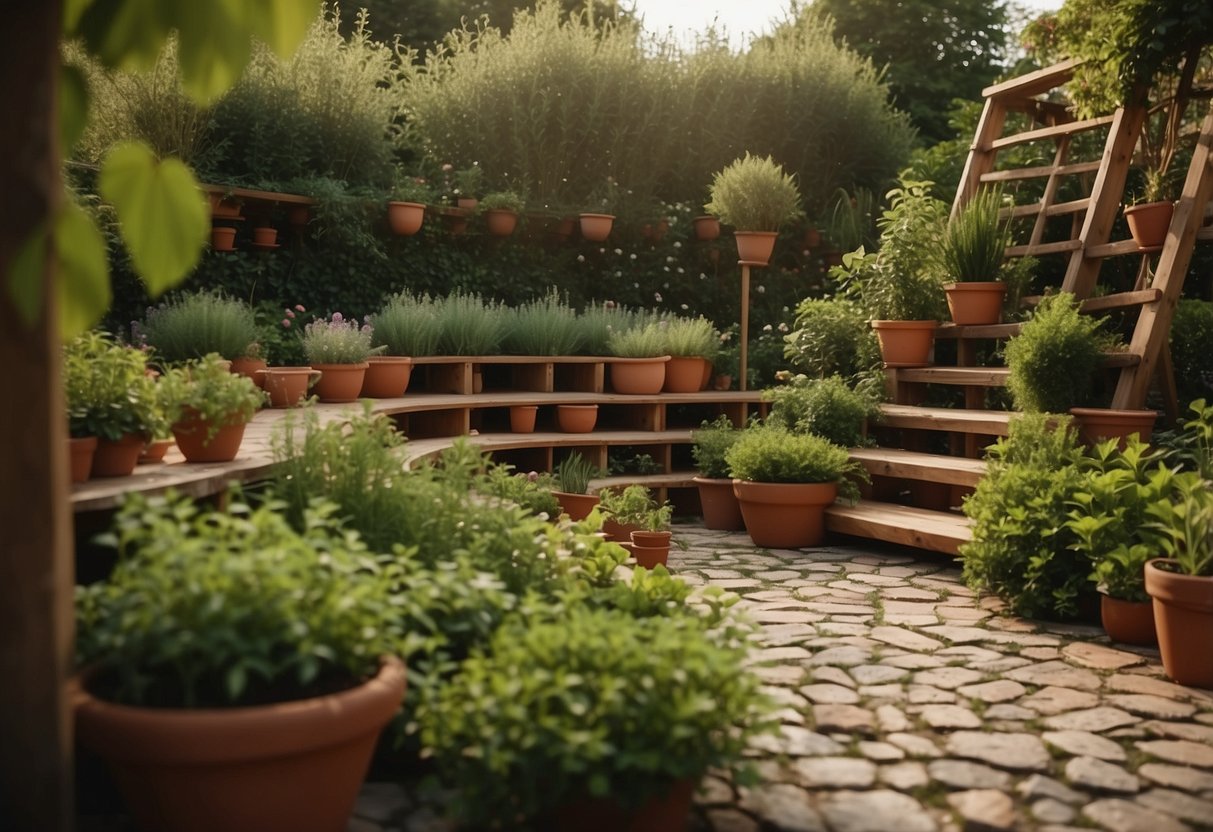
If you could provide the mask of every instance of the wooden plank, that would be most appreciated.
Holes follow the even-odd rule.
[[[1078,213],[1087,210],[1090,205],[1090,198],[1079,199],[1051,205],[1046,209],[1046,216],[1050,217],[1069,214]]]
[[[571,364],[562,362],[554,364],[554,389],[562,391],[573,391],[591,393],[602,393],[605,388],[605,364],[601,361],[593,363],[577,363]]]
[[[1195,238],[1202,241],[1213,240],[1213,226],[1206,226],[1199,229],[1196,234]]]
[[[1038,213],[1029,240],[1029,245],[1040,245],[1043,240],[1048,216],[1047,209],[1053,205],[1061,178],[1055,173],[1048,178],[1044,192],[1041,199],[1041,204],[1047,211]],[[1070,136],[1063,136],[1058,141],[1055,151],[1054,162],[1055,166],[1061,166],[1066,160],[1069,152],[1071,141]]]
[[[554,371],[552,362],[517,364],[511,366],[511,380],[513,389],[540,392],[552,392],[554,388]]]
[[[959,386],[1004,387],[1009,371],[1004,367],[925,367],[923,368],[902,368],[897,371],[898,379],[906,382],[940,384]]]
[[[1066,240],[1053,242],[1014,246],[1006,248],[1005,257],[1037,256],[1064,253],[1076,251],[1082,249],[1082,243],[1078,240]]]
[[[827,529],[832,532],[885,541],[954,555],[958,553],[960,546],[971,539],[971,529],[966,518],[946,513],[862,500],[853,506],[837,503],[826,508],[825,524]]]
[[[589,433],[536,432],[528,434],[500,433],[484,433],[467,438],[471,443],[485,452],[526,448],[563,448],[602,447],[626,445],[650,445],[689,444],[691,440],[691,429],[676,429],[661,431],[632,431],[624,430],[596,431]],[[405,447],[405,461],[411,465],[418,461],[434,457],[450,446],[457,437],[452,436],[410,440]]]
[[[1082,62],[1073,58],[1008,80],[985,87],[982,92],[983,98],[1030,98],[1048,92],[1073,78],[1074,70]]]
[[[1099,171],[1102,162],[1096,161],[1069,163],[1062,165],[1049,165],[988,172],[981,177],[981,182],[1004,182],[1048,177],[1054,175],[1063,176],[1074,175]]]
[[[894,404],[882,404],[880,408],[882,420],[878,423],[886,427],[917,430],[950,431],[997,436],[1007,436],[1009,423],[1017,414],[1001,411],[922,407]]]
[[[693,479],[698,476],[698,471],[674,471],[667,473],[643,475],[639,474],[623,474],[594,479],[589,482],[589,493],[596,493],[603,490],[625,487],[632,485],[642,485],[651,489],[662,488],[682,488],[695,486]]]
[[[922,453],[890,448],[852,448],[849,453],[852,459],[861,463],[869,473],[875,476],[910,479],[975,487],[986,473],[986,464],[982,460]]]
[[[1079,311],[1084,314],[1097,314],[1119,309],[1141,306],[1152,303],[1161,296],[1161,291],[1156,288],[1145,289],[1086,298],[1079,305]],[[1022,299],[1022,304],[1028,307],[1038,305],[1043,296],[1027,296]]]
[[[208,184],[203,184],[200,186],[205,192],[223,195],[230,195],[245,200],[297,205],[315,205],[318,201],[314,198],[303,195],[299,195],[222,185]]]
[[[986,98],[973,141],[970,147],[951,210],[951,215],[955,216],[963,205],[976,194],[984,178],[994,167],[995,155],[989,148],[991,144],[1002,132],[1005,123],[1006,109],[995,98]]]
[[[1150,252],[1139,247],[1136,241],[1131,238],[1127,239],[1104,243],[1087,247],[1084,252],[1084,256],[1090,259],[1099,259],[1118,256],[1142,254]]]
[[[461,364],[469,361],[476,364],[523,365],[540,364],[571,365],[585,365],[600,364],[610,360],[609,357],[595,356],[546,356],[510,355],[466,356],[437,355],[413,357],[414,365]]]
[[[1008,136],[997,139],[991,143],[990,149],[997,150],[1015,146],[1035,141],[1045,140],[1087,132],[1113,123],[1114,115],[1092,118],[1039,128]]]
[[[474,393],[473,368],[473,363],[466,358],[457,362],[436,364],[423,366],[424,386],[428,391],[438,393],[453,393],[468,395]]]
[[[936,329],[936,339],[1003,339],[1013,337],[1018,334],[1022,328],[1023,323],[1012,323],[985,325],[967,325],[944,324]]]

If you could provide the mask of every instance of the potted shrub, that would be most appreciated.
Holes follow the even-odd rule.
[[[525,202],[521,196],[511,191],[489,193],[479,203],[478,208],[484,215],[489,233],[498,236],[509,236],[514,232],[518,219],[518,214],[523,210]]]
[[[693,479],[697,487],[705,525],[708,529],[736,531],[744,528],[740,505],[733,490],[731,473],[725,458],[726,453],[741,435],[727,416],[721,415],[713,422],[705,422],[692,433],[693,446],[692,455],[700,474]]]
[[[388,203],[388,220],[391,231],[398,236],[410,236],[417,233],[423,225],[427,205],[433,198],[433,191],[424,178],[412,177],[405,179],[396,185],[392,192],[392,199]]]
[[[506,315],[506,328],[502,341],[502,349],[509,354],[536,356],[568,356],[577,354],[586,343],[585,322],[567,303],[566,298],[553,286],[546,293],[523,304],[509,309]]]
[[[334,312],[330,318],[316,320],[306,325],[302,339],[304,353],[312,369],[318,370],[321,375],[315,386],[315,391],[321,402],[352,402],[358,398],[368,366],[367,357],[382,350],[372,347],[372,327],[368,324],[360,326],[356,321],[345,319],[340,312]]]
[[[456,171],[454,176],[456,203],[458,208],[463,210],[469,214],[475,211],[479,204],[478,196],[482,189],[483,171],[476,162],[470,167]]]
[[[750,537],[757,547],[800,548],[819,544],[824,537],[824,510],[840,495],[852,499],[859,497],[854,480],[867,481],[866,471],[850,459],[847,450],[818,436],[794,434],[775,427],[752,427],[745,430],[724,456],[734,479],[734,487]]]
[[[1001,280],[1005,251],[1010,239],[1009,224],[1002,221],[1000,215],[1002,200],[1000,190],[987,190],[976,195],[948,222],[939,253],[944,271],[954,281],[943,286],[953,323],[960,325],[998,324],[1008,287]]]
[[[556,466],[553,473],[558,487],[553,492],[563,512],[575,521],[585,519],[599,503],[599,496],[588,494],[590,481],[594,478],[602,475],[602,471],[578,452],[573,452]]]
[[[652,499],[644,512],[634,516],[641,528],[631,530],[632,555],[639,565],[648,569],[667,565],[672,533],[670,526],[673,508],[668,502],[659,505]]]
[[[1143,191],[1139,199],[1131,205],[1124,208],[1123,212],[1132,237],[1140,249],[1156,249],[1162,246],[1166,239],[1174,209],[1174,191],[1171,179],[1167,171],[1152,166],[1144,172],[1145,178]]]
[[[258,341],[254,341],[245,348],[242,354],[231,360],[230,372],[250,378],[258,386],[262,386],[264,382],[264,371],[268,366],[262,346]]]
[[[666,350],[671,357],[665,368],[665,376],[662,391],[673,393],[696,392],[703,388],[710,377],[711,365],[719,351],[720,335],[711,322],[702,317],[693,318],[673,317],[665,326]]]
[[[247,424],[265,400],[265,394],[249,378],[231,373],[217,355],[213,354],[186,366],[170,370],[160,379],[158,387],[178,446],[187,462],[227,462],[237,457]]]
[[[747,154],[715,174],[710,190],[710,200],[705,206],[706,210],[734,228],[740,261],[765,266],[770,258],[779,228],[802,215],[801,197],[793,176],[789,175],[770,157],[758,157]]]
[[[308,510],[307,533],[299,534],[270,506],[233,505],[221,512],[203,511],[186,498],[131,498],[118,517],[115,532],[121,557],[107,580],[80,589],[77,595],[77,661],[81,669],[71,690],[78,741],[105,759],[138,827],[168,832],[203,829],[290,829],[296,832],[325,832],[346,827],[379,733],[401,706],[405,685],[404,666],[392,656],[404,647],[397,599],[401,589],[390,568],[367,569],[369,555],[354,534],[334,526],[330,515]]]
[[[618,541],[630,541],[632,531],[641,529],[643,516],[653,504],[648,489],[640,485],[634,485],[621,489],[607,489],[599,492],[600,501],[599,505],[604,516],[602,529],[608,540]]]
[[[606,345],[613,359],[609,362],[611,387],[616,393],[632,395],[653,395],[661,392],[665,381],[666,364],[670,359],[664,327],[658,321],[638,324],[611,334]]]
[[[764,391],[764,399],[773,402],[767,423],[797,433],[811,433],[843,447],[856,447],[870,444],[866,428],[868,420],[879,416],[879,398],[867,388],[861,387],[854,389],[838,375],[821,378],[809,378],[799,374],[785,385]]]
[[[206,291],[181,296],[149,310],[146,319],[139,325],[135,334],[154,350],[158,360],[173,364],[199,359],[212,353],[233,362],[248,355],[251,347],[259,338],[254,312],[246,303],[215,292]]]
[[[392,398],[403,396],[407,390],[413,368],[413,358],[437,354],[441,328],[435,307],[428,296],[419,297],[403,292],[388,299],[387,303],[371,318],[373,348],[382,348],[382,354],[368,356],[368,369],[364,378],[362,396],[373,398]]]

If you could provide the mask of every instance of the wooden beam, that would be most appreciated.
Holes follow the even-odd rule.
[[[990,149],[991,145],[1001,134],[1005,124],[1006,110],[995,98],[987,98],[982,111],[973,142],[968,155],[951,211],[951,215],[955,216],[963,205],[977,193],[985,176],[993,170],[995,155]]]
[[[1055,174],[1061,176],[1074,175],[1098,171],[1101,165],[1099,161],[1087,162],[1069,163],[1062,165],[1049,165],[989,172],[981,176],[981,182],[1010,181],[1048,177]]]
[[[1033,72],[983,88],[982,95],[986,98],[1010,97],[1027,98],[1047,92],[1069,81],[1073,77],[1074,69],[1082,62],[1075,59],[1069,59]]]
[[[1044,127],[1015,134],[997,139],[991,143],[991,149],[997,150],[1032,142],[1068,136],[1097,129],[1113,123],[1114,116],[1099,117]]]

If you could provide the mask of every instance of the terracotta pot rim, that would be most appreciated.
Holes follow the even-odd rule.
[[[734,480],[731,478],[710,478],[699,476],[692,477],[692,482],[698,485],[702,484],[712,486],[714,485],[727,486],[731,487]]]
[[[608,363],[630,364],[661,363],[669,362],[674,357],[669,355],[632,358],[622,357],[609,357]]]
[[[1123,214],[1127,215],[1148,209],[1157,209],[1163,206],[1175,207],[1175,201],[1162,200],[1148,203],[1140,203],[1130,206],[1126,206],[1123,210]]]
[[[777,237],[779,233],[778,231],[767,231],[745,230],[736,230],[732,233],[736,236],[740,235],[744,236],[759,237]]]
[[[426,208],[425,203],[421,203],[410,201],[403,201],[393,200],[388,202],[388,206],[399,206],[414,207],[424,209]]]
[[[596,404],[558,404],[556,408],[579,412],[585,412],[591,410],[596,410],[600,406]]]
[[[937,329],[939,326],[939,321],[933,320],[917,320],[911,321],[889,320],[873,320],[869,322],[872,329]]]
[[[616,215],[610,214],[587,212],[580,212],[577,216],[588,218],[609,219],[613,220],[616,219]]]
[[[321,363],[310,365],[310,368],[320,371],[327,371],[347,369],[352,370],[366,370],[369,366],[369,361],[364,361],[359,363],[329,363],[327,364]]]
[[[413,364],[413,358],[408,356],[378,355],[380,356],[370,356],[367,360],[368,365],[375,363],[388,363],[409,364]],[[347,365],[337,365],[340,366],[349,366]]]
[[[768,483],[733,479],[733,491],[739,500],[782,505],[804,505],[811,506],[832,504],[837,499],[837,483]]]
[[[537,411],[539,406],[537,405],[510,405],[511,410],[522,411]]]
[[[955,281],[955,282],[944,284],[943,289],[947,292],[964,292],[968,291],[985,292],[989,292],[998,291],[1004,295],[1007,290],[1006,284],[1001,281]]]
[[[91,435],[90,436],[78,437],[69,437],[69,442],[77,448],[90,447],[95,448],[99,440],[97,436]]]

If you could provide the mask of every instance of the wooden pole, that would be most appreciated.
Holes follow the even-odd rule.
[[[739,372],[740,372],[739,388],[742,392],[747,390],[748,362],[749,299],[750,295],[750,264],[744,261],[740,261],[741,269],[741,319]]]
[[[60,2],[6,4],[5,26],[0,27],[0,77],[6,79],[5,123],[0,132],[0,283],[0,363],[10,375],[0,411],[0,557],[0,828],[17,832],[66,832],[73,828],[72,727],[65,686],[72,665],[73,585],[72,519],[69,507],[65,418],[60,381],[60,351],[53,286],[54,264],[47,257],[39,280],[43,288],[39,320],[32,328],[19,314],[9,296],[8,275],[14,257],[36,229],[47,227],[60,198],[57,93],[59,65]]]

